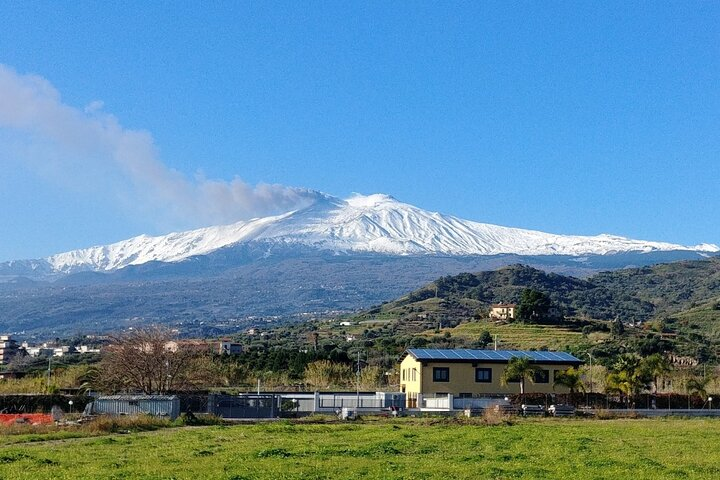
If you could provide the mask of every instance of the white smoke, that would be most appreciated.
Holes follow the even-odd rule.
[[[153,211],[167,223],[168,215],[186,226],[193,226],[226,223],[293,210],[311,204],[320,194],[314,191],[273,184],[249,185],[237,177],[230,181],[213,180],[198,176],[191,179],[161,162],[151,134],[147,132],[123,128],[115,116],[102,111],[103,101],[93,101],[81,110],[62,103],[59,92],[45,79],[36,75],[22,75],[0,63],[0,127],[28,138],[26,150],[31,152],[27,166],[37,171],[51,169],[58,182],[65,183],[71,177],[84,183],[96,181],[103,185],[111,185],[109,194],[136,204],[139,197],[145,205],[144,210]]]

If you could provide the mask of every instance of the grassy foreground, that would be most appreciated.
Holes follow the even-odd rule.
[[[605,479],[720,478],[720,419],[578,420],[550,419],[519,420],[514,424],[488,425],[470,424],[452,419],[398,419],[341,424],[271,423],[266,424],[178,428],[120,435],[60,439],[55,435],[44,441],[41,437],[5,436],[0,447],[0,479],[40,478],[227,479],[281,478],[298,479],[370,478],[378,479],[533,478]]]

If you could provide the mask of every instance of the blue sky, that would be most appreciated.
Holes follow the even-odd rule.
[[[304,200],[304,187],[343,197],[353,193],[386,193],[420,207],[483,222],[568,234],[611,233],[636,238],[683,243],[720,242],[720,6],[714,2],[647,2],[501,3],[280,2],[88,2],[3,2],[0,23],[0,59],[6,81],[0,95],[0,260],[31,258],[76,248],[269,213]]]

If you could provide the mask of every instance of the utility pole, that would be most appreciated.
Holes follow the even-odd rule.
[[[589,373],[590,383],[590,395],[592,395],[593,391],[593,372],[592,357],[591,353],[587,352],[588,357],[589,355],[590,363],[590,369]],[[589,398],[590,397],[586,396],[586,403],[589,407]]]
[[[51,355],[48,359],[47,379],[46,385],[46,389],[48,393],[50,393],[50,389],[51,371],[51,363],[52,357]]]
[[[358,350],[357,360],[356,381],[356,409],[360,409],[360,351]]]

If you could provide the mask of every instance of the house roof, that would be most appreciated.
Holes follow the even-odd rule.
[[[536,351],[506,350],[481,350],[459,349],[407,349],[400,360],[411,354],[416,360],[427,361],[466,362],[507,363],[511,358],[529,358],[532,362],[551,364],[582,364],[581,360],[566,352]]]

